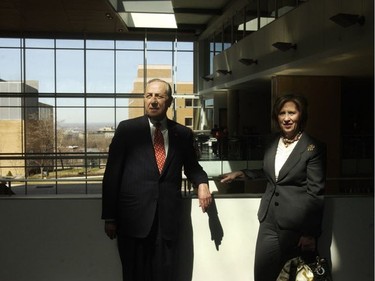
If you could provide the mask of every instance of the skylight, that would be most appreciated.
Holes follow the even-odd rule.
[[[119,13],[128,27],[139,28],[169,28],[176,29],[177,26],[171,1],[122,1],[123,6],[125,11]]]

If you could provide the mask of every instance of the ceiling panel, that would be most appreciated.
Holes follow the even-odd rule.
[[[13,34],[17,35],[22,34],[26,36],[32,35],[45,34],[53,35],[62,34],[81,36],[94,35],[101,35],[105,34],[109,36],[136,33],[141,31],[133,29],[129,30],[109,2],[116,2],[117,0],[26,0],[0,0],[0,35],[9,34]],[[198,28],[200,30],[204,27],[218,15],[231,0],[218,0],[212,1],[190,0],[172,0],[173,8],[183,10],[176,14],[176,19],[179,30],[177,32],[195,34]],[[157,32],[175,34],[177,30],[151,30],[151,32]],[[112,15],[112,19],[108,19],[107,14]],[[118,0],[120,5],[122,0]]]
[[[61,33],[81,35],[88,33],[94,34],[96,33],[100,34],[105,33],[109,34],[118,32],[120,28],[124,29],[125,27],[121,21],[114,12],[110,4],[105,0],[35,0],[31,1],[23,0],[16,0],[12,1],[6,0],[0,0],[0,34],[3,33],[11,34],[13,32],[20,34],[47,33],[52,34]],[[107,14],[112,14],[112,19],[108,19]]]
[[[138,35],[137,39],[144,37],[144,30],[128,29],[110,3],[118,0],[0,0],[0,36],[38,36],[91,38],[91,36],[101,38],[133,38]],[[173,7],[176,12],[177,25],[179,30],[148,30],[148,36],[153,40],[169,40],[178,34],[180,40],[195,40],[207,26],[212,25],[214,29],[219,25],[221,19],[227,17],[230,10],[241,11],[241,6],[247,0],[213,0],[209,1],[195,0],[172,0]],[[362,75],[373,73],[373,43],[367,50],[360,50],[348,60],[327,61],[317,60],[313,62],[306,62],[302,67],[294,66],[284,70],[278,74],[311,75],[317,74],[324,75],[346,75],[355,73]],[[352,49],[346,55],[354,53]],[[370,57],[372,63],[368,63]]]

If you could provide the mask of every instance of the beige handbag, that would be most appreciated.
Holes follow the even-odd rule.
[[[304,261],[301,257],[294,258],[287,261],[281,271],[276,281],[332,281],[331,274],[326,260],[317,256],[315,261],[311,263],[307,264]]]

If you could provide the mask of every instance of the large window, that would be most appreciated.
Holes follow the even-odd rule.
[[[2,136],[0,147],[0,180],[10,184],[15,194],[26,194],[101,193],[101,181],[106,163],[108,148],[116,127],[120,121],[143,115],[143,94],[146,80],[157,77],[163,79],[171,83],[175,96],[192,95],[194,91],[193,74],[193,43],[172,41],[168,42],[141,41],[93,40],[60,39],[0,38],[0,132]],[[173,107],[168,114],[170,118],[185,123],[185,116],[193,116],[193,108]]]

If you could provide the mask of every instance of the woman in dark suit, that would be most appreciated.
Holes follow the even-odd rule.
[[[292,95],[286,95],[278,98],[274,104],[272,116],[280,130],[265,151],[262,171],[247,170],[237,171],[223,175],[222,182],[229,182],[238,177],[244,177],[253,178],[265,176],[267,180],[267,186],[261,200],[258,215],[260,223],[256,246],[254,273],[255,281],[275,281],[286,261],[301,254],[301,252],[307,253],[316,251],[317,241],[321,231],[321,225],[324,203],[323,195],[325,184],[325,162],[326,154],[325,145],[308,135],[304,130],[307,119],[307,102],[303,97]]]
[[[172,102],[172,93],[170,85],[163,80],[154,79],[148,82],[144,97],[146,115],[141,117],[123,121],[119,124],[109,149],[109,155],[103,180],[102,209],[102,217],[105,221],[105,231],[110,239],[117,238],[120,257],[122,262],[123,276],[123,281],[176,281],[173,265],[176,241],[182,223],[182,198],[181,193],[182,171],[198,190],[199,203],[204,213],[211,201],[207,175],[198,163],[193,143],[193,134],[192,130],[167,118],[166,113]],[[155,153],[162,145],[163,162],[159,162],[159,157]],[[160,137],[156,142],[157,129]],[[158,149],[153,146],[159,143]]]

